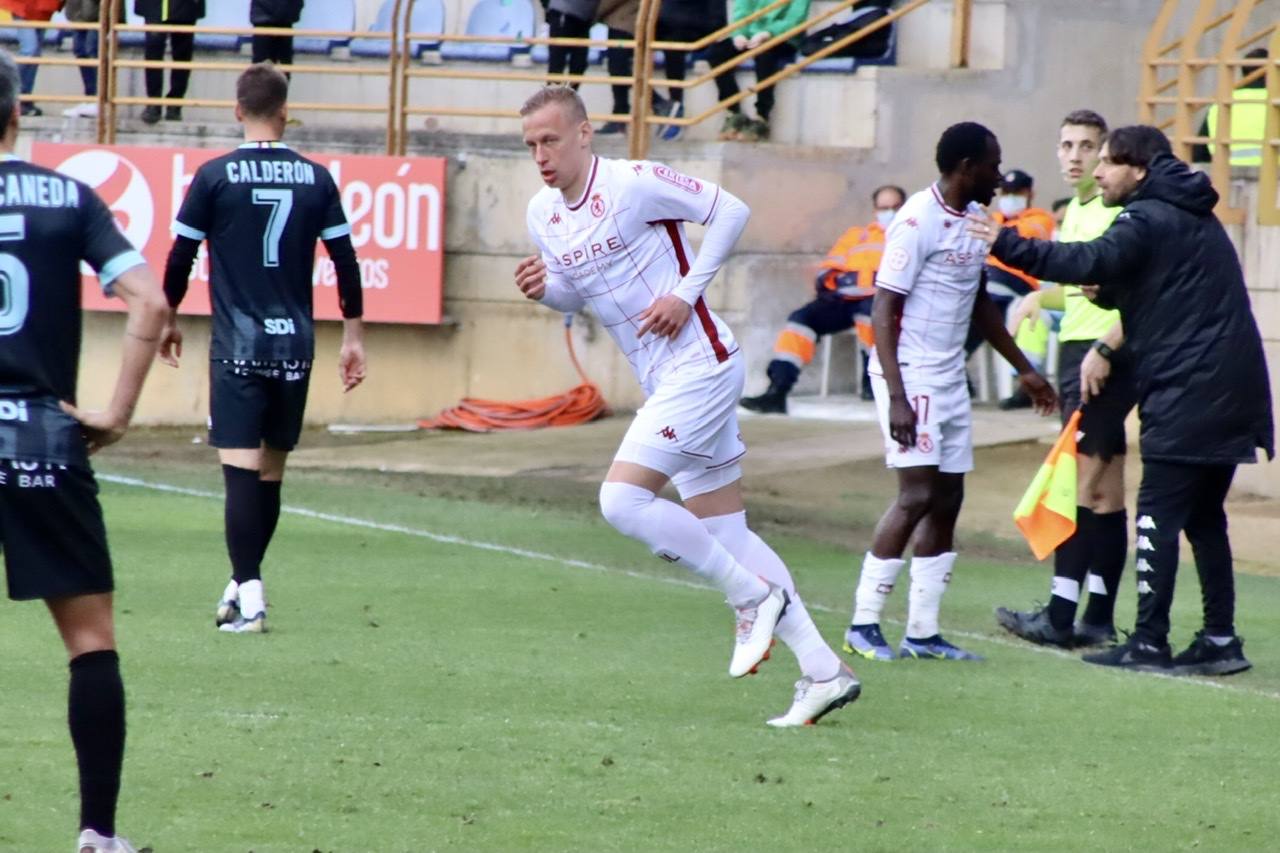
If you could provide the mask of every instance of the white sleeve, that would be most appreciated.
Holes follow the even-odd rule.
[[[928,242],[916,217],[910,215],[904,207],[893,220],[887,233],[884,251],[876,276],[875,285],[905,295],[912,291],[917,277],[926,258]]]
[[[702,295],[731,253],[746,225],[751,213],[746,204],[726,191],[720,190],[718,200],[707,223],[707,229],[696,257],[688,272],[672,292],[692,307]]]
[[[529,234],[535,245],[546,268],[546,283],[543,297],[539,300],[539,304],[563,313],[575,313],[584,307],[585,302],[564,274],[560,262],[549,250],[532,226],[532,215],[527,220]]]
[[[637,206],[644,221],[651,222],[670,220],[696,223],[702,225],[708,224],[724,195],[719,186],[682,174],[663,163],[635,162],[632,167],[636,170],[631,189],[631,203]]]

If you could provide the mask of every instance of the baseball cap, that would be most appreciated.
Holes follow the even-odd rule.
[[[1032,188],[1033,184],[1033,179],[1027,172],[1017,169],[1013,169],[1004,174],[999,188],[1003,192],[1016,192],[1026,190]]]

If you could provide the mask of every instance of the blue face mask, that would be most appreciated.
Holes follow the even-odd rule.
[[[882,227],[887,229],[896,214],[896,210],[875,210],[875,216],[876,220]]]
[[[1001,195],[997,200],[997,206],[999,211],[1006,216],[1013,216],[1028,208],[1028,200],[1025,196],[1015,195]]]

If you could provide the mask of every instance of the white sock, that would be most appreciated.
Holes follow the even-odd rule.
[[[221,601],[228,601],[232,602],[237,601],[238,591],[238,583],[232,578],[227,584],[221,597]]]
[[[239,597],[241,616],[246,619],[251,619],[265,612],[265,605],[263,585],[261,580],[250,580],[239,585]]]
[[[769,587],[761,578],[747,570],[716,540],[693,514],[678,504],[659,498],[647,489],[625,483],[605,482],[600,489],[600,506],[605,519],[620,532],[644,543],[658,556],[670,562],[680,562],[721,590],[733,607],[743,607],[759,601],[768,594]]]
[[[957,554],[952,551],[930,557],[913,557],[910,570],[911,582],[906,637],[917,640],[933,637],[939,633],[939,612],[941,599],[949,582]]]
[[[745,510],[732,514],[702,519],[703,525],[744,567],[786,590],[791,598],[790,605],[775,629],[775,635],[788,646],[796,657],[803,674],[819,682],[829,680],[839,674],[841,661],[822,637],[796,592],[794,581],[784,562],[769,545],[747,526]]]
[[[1073,579],[1057,576],[1052,577],[1051,591],[1051,595],[1068,601],[1075,602],[1079,602],[1080,583]]]
[[[854,607],[851,624],[856,625],[879,624],[886,600],[893,591],[897,576],[905,564],[905,560],[898,558],[878,558],[868,551],[864,557],[860,578],[855,594]]]
[[[1110,595],[1103,578],[1095,573],[1089,572],[1087,575],[1087,587],[1090,594]]]

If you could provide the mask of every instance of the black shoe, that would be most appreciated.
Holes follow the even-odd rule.
[[[165,108],[164,115],[164,119],[167,121],[182,121],[182,108],[177,106],[169,106]]]
[[[864,401],[874,401],[874,396],[872,386],[870,382],[865,379],[862,383],[860,391],[860,398]]]
[[[1023,612],[997,607],[995,613],[997,621],[1004,629],[1021,638],[1036,644],[1057,646],[1063,648],[1070,648],[1073,641],[1072,631],[1068,629],[1059,629],[1054,627],[1049,619],[1048,606],[1036,611]]]
[[[1098,646],[1116,643],[1117,639],[1116,631],[1113,624],[1097,625],[1078,620],[1073,627],[1073,645],[1080,647]]]
[[[1033,401],[1025,391],[1017,389],[1008,397],[999,401],[997,406],[1001,410],[1014,410],[1028,408],[1032,407]]]
[[[773,391],[767,391],[759,396],[742,398],[738,403],[744,408],[755,412],[764,413],[787,414],[786,395]]]
[[[39,107],[32,103],[28,102],[21,102],[20,108],[20,115],[24,117],[33,117],[42,116],[43,112]]]
[[[1139,641],[1136,636],[1129,635],[1124,644],[1115,645],[1104,651],[1082,656],[1084,662],[1096,665],[1113,667],[1145,672],[1155,672],[1172,674],[1171,652],[1167,644],[1158,647]]]
[[[1252,665],[1245,657],[1242,650],[1243,640],[1236,635],[1226,646],[1221,646],[1208,639],[1203,630],[1197,632],[1191,645],[1172,659],[1173,673],[1179,675],[1228,675],[1250,669]]]
[[[613,121],[608,121],[594,132],[598,135],[618,135],[627,133],[627,125],[621,122]]]
[[[149,125],[153,125],[157,123],[161,120],[162,112],[160,107],[155,105],[150,105],[143,108],[140,118],[142,122]]]

